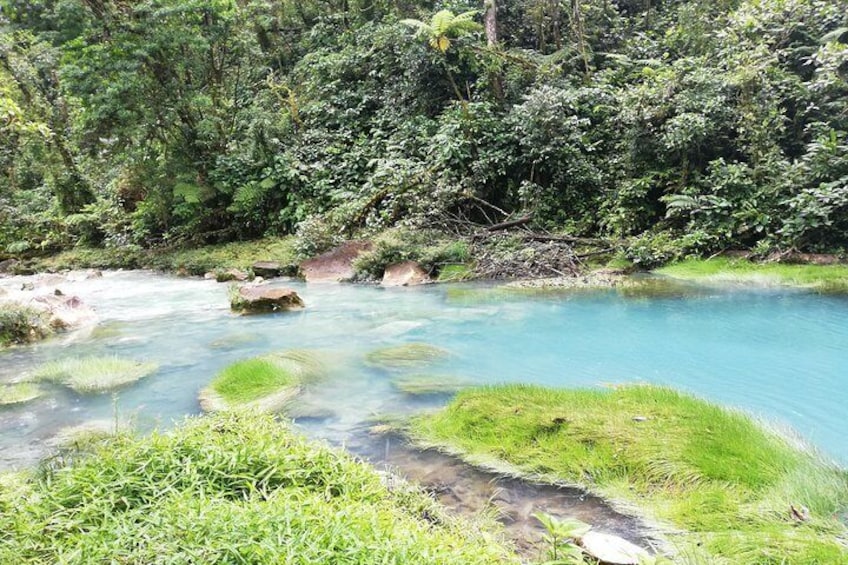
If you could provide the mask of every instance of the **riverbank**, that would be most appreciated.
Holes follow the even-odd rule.
[[[453,516],[415,487],[380,474],[342,452],[303,439],[272,418],[243,413],[191,419],[172,432],[142,437],[123,435],[84,446],[82,453],[69,453],[32,472],[0,476],[0,560],[4,562],[54,562],[85,563],[108,561],[139,563],[169,562],[286,563],[296,564],[331,563],[397,563],[479,565],[519,563],[495,523]]]
[[[740,414],[665,388],[635,386],[611,389],[551,389],[513,384],[463,391],[442,411],[412,418],[408,431],[415,444],[456,454],[473,464],[517,475],[580,486],[656,523],[682,562],[830,564],[847,563],[845,513],[848,508],[848,473],[821,460],[812,451]]]
[[[785,286],[803,288],[825,293],[848,293],[848,264],[783,263],[777,262],[767,262],[759,263],[739,258],[716,257],[709,259],[692,259],[669,265],[653,271],[658,274],[678,279],[710,283],[724,283],[769,286]]]

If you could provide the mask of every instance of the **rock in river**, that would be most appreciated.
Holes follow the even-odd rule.
[[[356,274],[352,263],[360,254],[371,249],[371,243],[362,241],[350,241],[328,252],[301,263],[300,267],[307,282],[339,282],[351,279]]]
[[[236,311],[247,313],[266,313],[304,308],[305,304],[301,298],[293,289],[285,287],[257,286],[241,286],[231,300],[231,308]]]
[[[587,554],[602,564],[609,565],[638,565],[650,555],[643,549],[624,539],[614,535],[591,531],[585,534],[579,541],[580,545]]]
[[[417,262],[411,261],[404,261],[389,265],[385,270],[382,282],[382,286],[411,286],[423,284],[430,282],[430,278],[428,274]]]

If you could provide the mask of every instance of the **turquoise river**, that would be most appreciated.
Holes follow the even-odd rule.
[[[848,297],[819,295],[798,290],[717,286],[681,286],[660,292],[580,291],[548,293],[506,292],[490,285],[456,285],[390,289],[363,286],[290,283],[308,304],[304,311],[263,316],[236,316],[229,311],[226,284],[143,272],[113,272],[92,280],[60,282],[57,287],[96,308],[100,323],[92,329],[64,334],[43,343],[0,352],[0,383],[21,379],[43,362],[67,356],[111,355],[158,362],[158,372],[114,394],[79,395],[57,386],[35,402],[0,410],[0,469],[27,466],[49,452],[50,439],[62,428],[101,419],[128,421],[141,429],[170,426],[185,415],[199,413],[198,393],[227,363],[268,352],[296,348],[322,349],[334,365],[333,377],[310,389],[300,398],[295,421],[309,435],[343,445],[379,415],[408,413],[445,403],[446,396],[407,397],[392,385],[393,375],[367,365],[363,357],[374,348],[408,342],[430,343],[449,350],[450,356],[427,372],[458,377],[475,383],[526,382],[558,386],[595,386],[639,382],[669,385],[748,412],[809,441],[826,456],[846,464],[848,452]],[[18,289],[30,278],[0,278],[0,288]]]

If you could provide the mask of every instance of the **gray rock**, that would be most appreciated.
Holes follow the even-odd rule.
[[[597,532],[589,531],[579,540],[579,544],[588,555],[602,564],[609,565],[639,565],[640,559],[644,559],[650,556],[647,551],[624,539],[614,535]]]

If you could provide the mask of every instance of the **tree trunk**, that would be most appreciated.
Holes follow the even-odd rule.
[[[493,47],[498,43],[497,9],[496,0],[485,0],[484,3],[485,8],[484,21],[485,28],[488,46]]]

